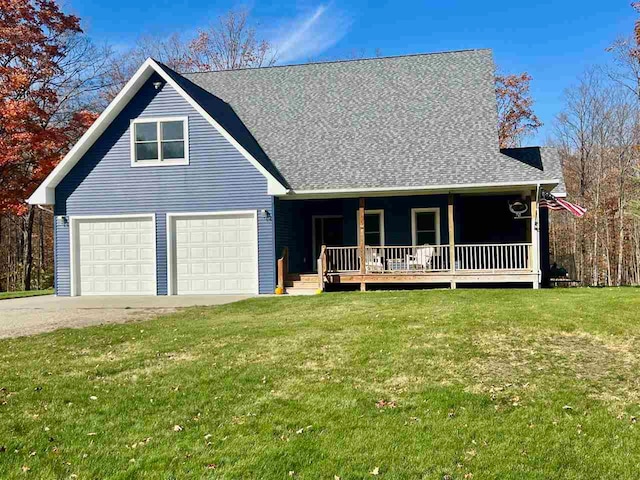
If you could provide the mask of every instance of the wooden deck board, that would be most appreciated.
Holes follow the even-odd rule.
[[[327,274],[328,283],[333,284],[368,283],[376,283],[380,284],[389,283],[449,283],[453,282],[460,283],[532,283],[537,280],[537,275],[531,272],[515,271],[488,272],[484,271],[480,272],[467,271],[463,272],[457,271],[455,273],[447,272],[437,272],[402,274],[366,274],[362,275],[357,273],[331,273]]]

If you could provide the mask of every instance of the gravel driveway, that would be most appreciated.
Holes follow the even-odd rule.
[[[45,296],[0,300],[0,338],[30,335],[68,327],[73,328],[110,323],[121,323],[149,318],[161,314],[172,312],[179,308],[200,305],[220,305],[248,298],[247,296],[218,295],[214,296],[162,296],[126,297],[122,296],[104,297],[58,297],[51,295]]]

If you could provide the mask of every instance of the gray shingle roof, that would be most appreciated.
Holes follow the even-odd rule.
[[[494,64],[490,50],[466,51],[242,70],[185,74],[184,77],[229,105],[291,188],[301,190],[352,189],[541,181],[558,177],[518,159],[500,153],[497,140],[497,115],[494,88]]]
[[[501,152],[506,155],[512,157],[545,172],[550,178],[559,180],[558,185],[552,191],[553,194],[560,195],[566,195],[566,188],[563,177],[561,160],[558,149],[547,147],[525,147],[521,148],[502,149]]]

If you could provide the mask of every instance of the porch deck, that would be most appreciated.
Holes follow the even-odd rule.
[[[361,197],[356,205],[348,200],[330,203],[310,203],[304,208],[299,208],[289,221],[293,223],[306,217],[311,219],[312,230],[300,236],[290,235],[282,247],[284,252],[278,263],[278,285],[284,289],[290,286],[293,290],[317,288],[324,289],[327,285],[346,284],[359,284],[362,291],[369,284],[447,284],[454,288],[459,284],[502,283],[527,284],[539,289],[541,278],[541,258],[536,191],[531,191],[529,197],[524,191],[514,197],[496,196],[457,196],[452,194],[442,197],[409,197],[393,199],[367,199],[370,208],[365,210],[365,199]],[[506,207],[510,198],[524,198],[528,201],[530,216],[516,216]],[[307,274],[295,281],[288,274],[290,265],[297,272],[315,270],[315,274]],[[455,204],[464,206],[461,218],[453,215]],[[349,210],[357,206],[356,215],[350,217]],[[311,233],[311,247],[303,241]],[[290,258],[288,244],[295,245]],[[348,226],[350,218],[357,220]],[[488,211],[492,212],[491,217],[484,215]],[[446,217],[439,213],[446,210]],[[355,238],[350,232],[357,232]]]

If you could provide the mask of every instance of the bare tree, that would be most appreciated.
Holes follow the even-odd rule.
[[[200,70],[231,70],[247,68],[256,68],[273,65],[276,60],[276,53],[269,42],[257,38],[255,27],[251,26],[249,22],[249,12],[244,9],[230,11],[218,18],[217,22],[211,24],[208,28],[200,30],[195,38],[188,45],[188,57],[190,66]]]
[[[151,57],[182,73],[201,71],[229,70],[272,66],[276,61],[276,52],[268,41],[258,38],[256,28],[251,24],[248,9],[230,10],[207,27],[200,29],[194,38],[186,38],[176,33],[167,38],[141,37],[133,48],[112,59],[110,82],[103,91],[103,98],[108,101],[115,97],[127,81],[147,58]]]

